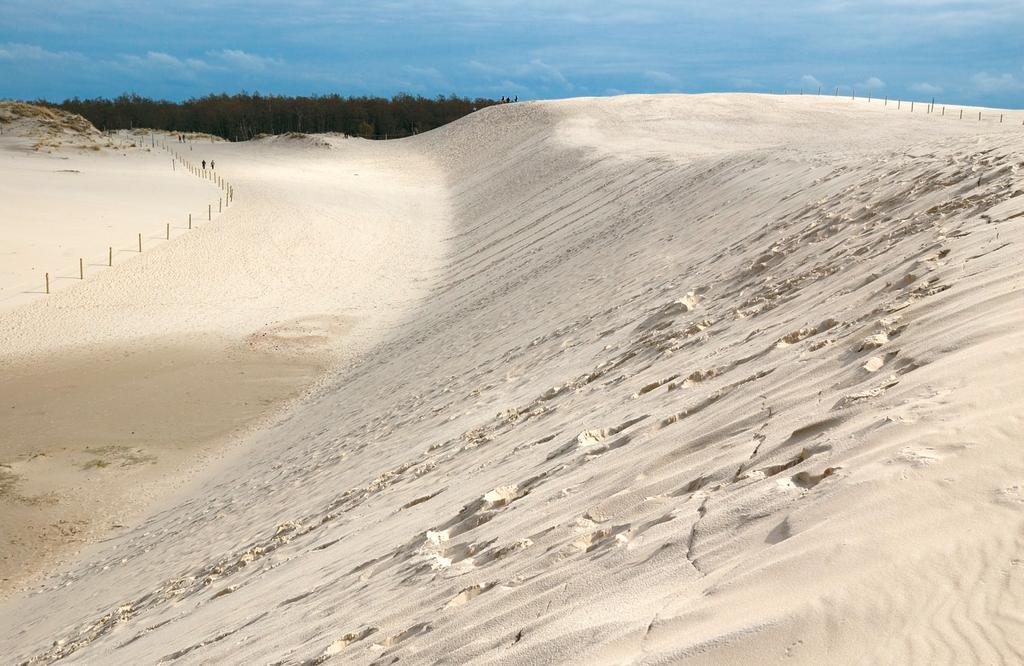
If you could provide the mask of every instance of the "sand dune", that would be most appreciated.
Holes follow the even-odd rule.
[[[183,169],[172,170],[170,153],[151,146],[151,137],[115,136],[97,152],[74,147],[50,156],[24,147],[40,134],[38,127],[22,127],[1,137],[11,153],[0,164],[16,177],[0,188],[24,215],[3,218],[12,261],[0,272],[13,303],[0,317],[0,361],[5,369],[0,395],[0,460],[6,510],[0,513],[0,590],[9,591],[28,573],[49,566],[56,545],[85,543],[112,526],[128,524],[135,510],[177,486],[187,468],[207,464],[219,447],[262,422],[299,395],[327,369],[355,357],[427,290],[437,265],[443,223],[440,176],[411,178],[410,174],[431,173],[414,154],[396,164],[378,165],[362,141],[345,141],[346,197],[336,197],[339,160],[307,154],[304,142],[254,141],[240,153],[204,139],[180,147],[166,136],[167,146],[198,165],[200,159],[219,161],[217,172],[231,181],[236,199],[218,215],[219,188]],[[50,196],[50,171],[24,167],[28,163],[71,165],[82,178],[61,184],[59,196]],[[86,279],[79,281],[77,255],[91,247],[102,265],[86,263]],[[41,294],[43,272],[54,266],[74,271],[73,279],[56,269],[52,274],[53,294]],[[108,238],[123,238],[130,247],[116,247],[113,269],[105,265]],[[144,236],[144,253],[132,247],[140,224],[160,237]],[[175,219],[171,241],[164,241],[165,219]],[[24,289],[26,281],[39,282],[35,291]]]
[[[68,329],[88,351],[202,335],[213,355],[244,350],[328,369],[316,387],[204,468],[151,512],[0,606],[0,651],[17,663],[681,663],[1019,663],[1024,658],[1024,465],[1018,452],[1024,429],[1024,271],[1016,260],[1024,237],[1023,115],[985,110],[982,121],[846,99],[789,96],[701,95],[572,100],[493,107],[416,138],[379,144],[334,137],[214,145],[206,149],[237,187],[238,202],[222,218],[102,276],[5,314],[0,343],[10,362],[68,348]]]

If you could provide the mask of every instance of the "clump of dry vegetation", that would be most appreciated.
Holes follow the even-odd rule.
[[[0,122],[4,127],[4,132],[35,140],[33,148],[39,150],[64,146],[78,147],[96,150],[103,146],[112,146],[107,137],[82,116],[59,109],[20,102],[4,101],[0,103]]]
[[[13,491],[19,480],[19,477],[9,470],[6,465],[0,465],[0,499],[13,493]]]
[[[122,446],[110,445],[112,446],[86,448],[87,452],[98,457],[89,460],[82,465],[82,470],[100,469],[116,465],[120,467],[126,467],[145,464],[151,464],[156,462],[156,456],[145,452],[140,449]]]

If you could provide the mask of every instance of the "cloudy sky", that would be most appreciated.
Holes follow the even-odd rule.
[[[126,92],[176,100],[216,92],[254,91],[283,94],[338,93],[347,95],[408,93],[428,95],[515,96],[524,99],[644,92],[766,91],[836,89],[897,97],[1024,108],[1024,0],[632,0],[219,0],[160,2],[141,0],[0,0],[0,98],[24,99],[111,96]]]

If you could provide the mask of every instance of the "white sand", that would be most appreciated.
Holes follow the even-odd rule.
[[[1024,378],[1024,271],[1018,259],[1024,236],[1023,112],[981,122],[846,98],[715,95],[574,100],[493,107],[425,136],[382,144],[335,138],[212,146],[210,153],[237,187],[238,203],[218,221],[86,283],[10,312],[0,327],[0,348],[13,357],[68,346],[126,344],[149,335],[213,334],[227,346],[245,340],[329,351],[338,372],[272,426],[255,433],[149,516],[0,608],[0,652],[15,662],[114,663],[773,663],[1018,663],[1024,659]],[[336,316],[355,323],[331,336]]]
[[[91,278],[108,269],[108,248],[113,247],[115,265],[132,260],[138,253],[137,234],[142,233],[144,250],[152,249],[166,241],[166,223],[172,224],[172,239],[182,234],[187,226],[187,213],[206,219],[208,203],[217,201],[219,192],[213,184],[180,171],[172,175],[171,159],[163,152],[124,151],[82,152],[53,154],[10,151],[0,161],[0,200],[4,201],[5,214],[0,219],[4,245],[0,255],[0,308],[6,310],[37,299],[44,291],[44,273],[50,272],[52,294],[77,285],[80,279],[79,258],[84,259],[84,276]],[[132,191],[125,191],[125,183],[132,183]]]

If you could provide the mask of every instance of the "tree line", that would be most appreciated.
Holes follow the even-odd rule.
[[[126,94],[115,98],[69,99],[59,103],[36,102],[82,115],[100,130],[147,128],[181,132],[203,132],[234,141],[250,139],[262,134],[338,132],[367,138],[398,138],[426,131],[453,121],[483,107],[496,104],[495,100],[480,98],[472,99],[453,96],[430,98],[400,94],[389,99],[380,97],[304,96],[283,96],[240,93],[233,95],[221,94],[189,99],[181,102],[151,99],[134,94]]]

